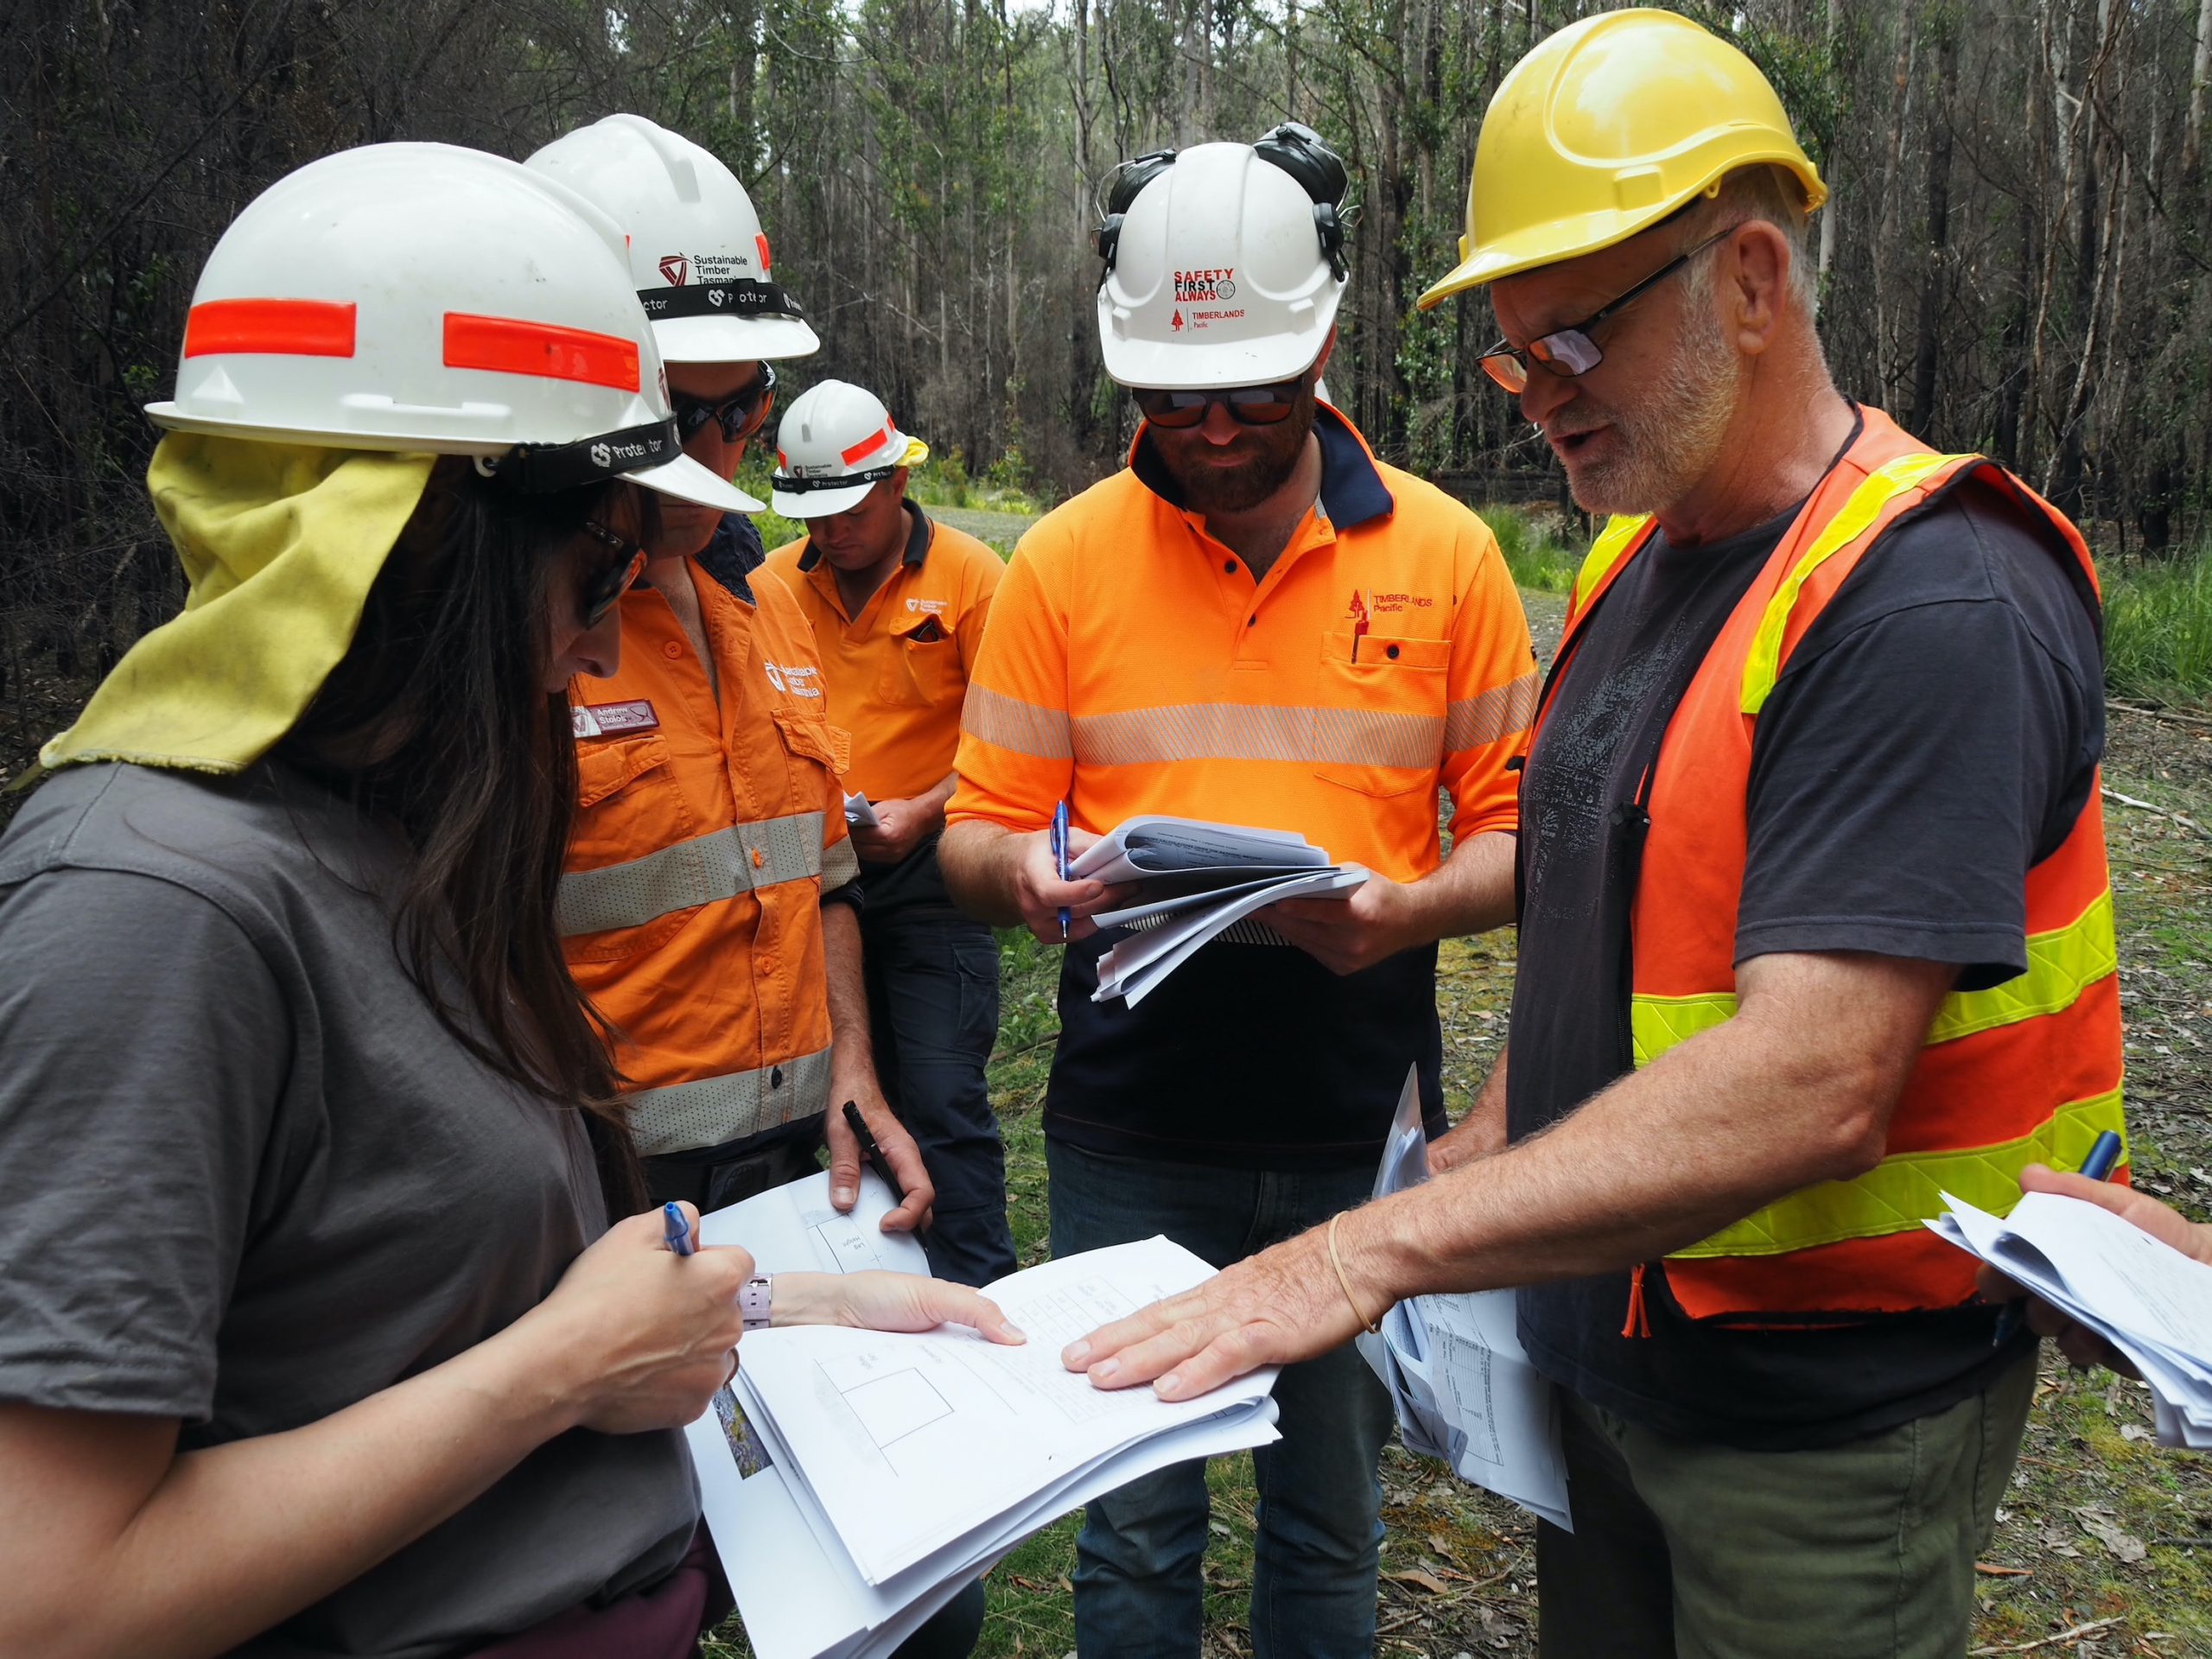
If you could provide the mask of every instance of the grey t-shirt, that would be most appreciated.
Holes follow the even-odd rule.
[[[528,1095],[473,1058],[441,1027],[394,952],[388,899],[401,853],[396,836],[296,772],[264,765],[234,780],[105,765],[69,770],[41,787],[0,841],[0,1399],[52,1408],[178,1417],[185,1452],[283,1431],[319,1420],[481,1342],[540,1301],[606,1221],[590,1151],[579,1119]],[[346,1586],[238,1649],[263,1659],[365,1654],[416,1659],[461,1652],[576,1604],[658,1580],[681,1559],[696,1522],[697,1503],[679,1435],[572,1433],[545,1444],[461,1511]]]

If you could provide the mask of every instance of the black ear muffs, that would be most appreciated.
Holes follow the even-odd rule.
[[[1255,154],[1292,176],[1314,204],[1313,219],[1320,249],[1339,281],[1347,276],[1348,264],[1344,251],[1350,217],[1342,205],[1350,183],[1343,161],[1315,131],[1302,123],[1283,122],[1253,144]]]
[[[1094,232],[1094,244],[1108,271],[1114,266],[1122,226],[1128,208],[1145,186],[1174,163],[1177,153],[1172,147],[1145,154],[1118,164],[1108,179],[1106,198],[1099,223]]]

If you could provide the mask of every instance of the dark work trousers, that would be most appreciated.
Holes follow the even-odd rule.
[[[1014,1272],[1016,1265],[1007,1217],[1003,1150],[984,1075],[998,1024],[998,956],[990,930],[941,903],[864,908],[861,918],[874,1063],[880,1084],[904,1127],[913,1135],[936,1189],[933,1225],[922,1238],[935,1274],[977,1287]]]

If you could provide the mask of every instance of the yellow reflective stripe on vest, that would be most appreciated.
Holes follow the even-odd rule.
[[[1982,990],[1948,995],[1940,1006],[1925,1043],[1930,1046],[2061,1011],[2071,1006],[2087,988],[2117,971],[2117,961],[2113,901],[2108,890],[2093,901],[2079,918],[2065,926],[2026,938],[2027,971],[2000,985]],[[1640,1069],[1669,1049],[1733,1016],[1738,1002],[1732,992],[1675,997],[1632,996],[1630,1026],[1633,1064]]]
[[[556,907],[556,931],[564,938],[642,925],[680,910],[726,900],[742,892],[813,877],[821,874],[823,813],[810,811],[741,824],[675,844],[618,864],[563,874],[557,887]]]
[[[1899,457],[1874,470],[1850,497],[1843,508],[1827,524],[1770,601],[1751,645],[1745,671],[1739,707],[1744,714],[1758,714],[1779,676],[1781,652],[1785,632],[1805,582],[1820,565],[1866,532],[1891,501],[1948,466],[1976,459],[1974,455],[1922,454]]]
[[[1578,616],[1589,601],[1590,597],[1650,520],[1649,515],[1613,517],[1594,541],[1578,573],[1573,594],[1573,611]]]
[[[1878,1236],[1910,1230],[1942,1212],[1945,1192],[1992,1212],[2005,1213],[2019,1197],[2019,1173],[2031,1161],[2078,1168],[2101,1131],[2125,1135],[2120,1090],[2061,1106],[2049,1122],[2019,1140],[1978,1148],[1895,1154],[1851,1182],[1824,1182],[1796,1192],[1671,1257],[1675,1259],[1777,1255],[1855,1238]]]
[[[2088,986],[2117,972],[2117,952],[2112,896],[2108,891],[2100,895],[2073,925],[2027,938],[2028,971],[2008,982],[1980,991],[1950,994],[1941,1006],[1927,1040],[1930,1046],[2057,1012],[2071,1006]]]

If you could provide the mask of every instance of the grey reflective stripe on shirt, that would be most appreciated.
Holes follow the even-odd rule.
[[[1446,723],[1440,715],[1405,714],[1371,709],[1196,702],[1078,717],[1073,721],[1073,748],[1078,764],[1109,766],[1213,760],[1255,760],[1433,769],[1440,756]]]
[[[556,893],[556,928],[563,938],[641,925],[677,911],[728,899],[743,892],[821,874],[823,814],[817,810],[742,824],[675,844],[617,865],[563,874]]]
[[[1532,671],[1505,684],[1495,687],[1471,699],[1454,701],[1447,706],[1443,748],[1448,753],[1458,753],[1484,746],[1527,731],[1533,722],[1541,690],[1541,677]]]
[[[849,836],[824,850],[821,862],[821,890],[825,894],[836,891],[859,875],[860,868],[856,852]]]
[[[1050,760],[1070,759],[1069,717],[1065,711],[1033,704],[972,683],[964,696],[962,726],[967,734],[1005,750]]]
[[[774,1065],[641,1091],[628,1096],[627,1122],[639,1154],[649,1156],[718,1146],[824,1112],[828,1100],[831,1050],[828,1048]]]

